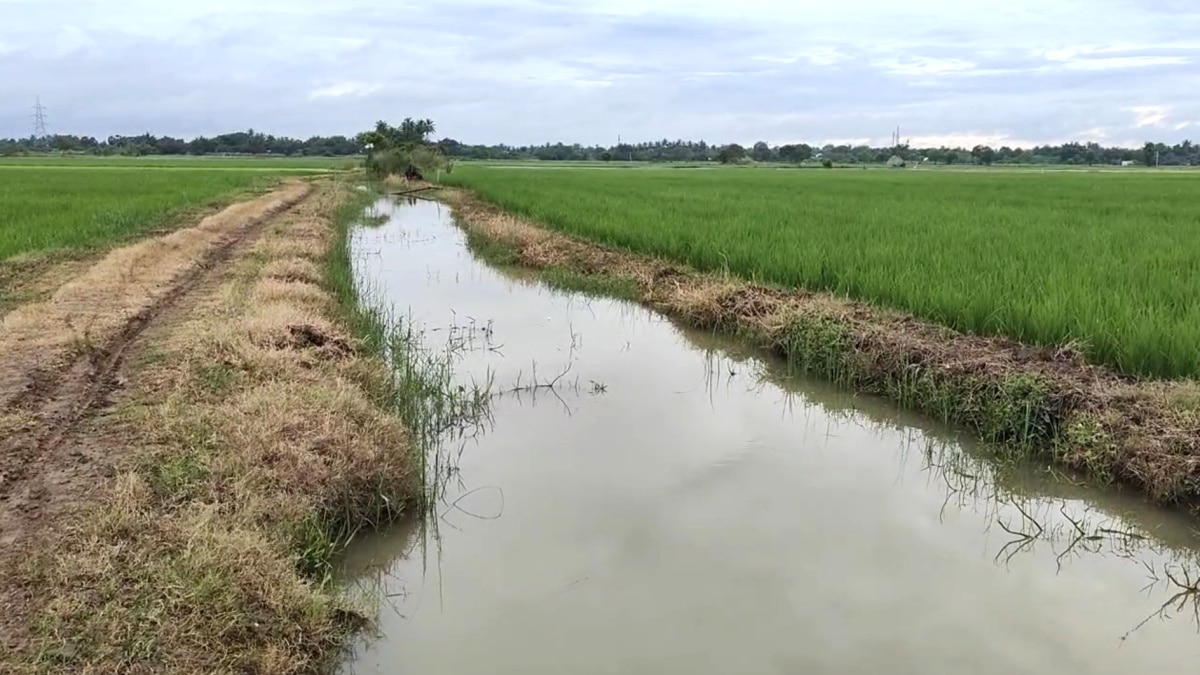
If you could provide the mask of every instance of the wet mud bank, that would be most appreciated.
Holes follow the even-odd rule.
[[[356,280],[404,317],[409,343],[446,366],[451,389],[484,395],[487,413],[465,424],[437,426],[439,442],[426,473],[434,487],[427,517],[359,536],[341,559],[338,576],[351,591],[380,601],[380,616],[343,669],[348,673],[888,672],[953,673],[1127,672],[1189,669],[1200,656],[1193,610],[1200,595],[1199,541],[1191,517],[1102,484],[1074,480],[1037,462],[998,460],[970,431],[813,377],[728,332],[608,295],[639,289],[615,274],[584,275],[557,262],[551,274],[488,264],[471,252],[487,246],[454,222],[448,207],[434,202],[380,200],[350,237]],[[591,294],[565,290],[564,285],[586,285]]]
[[[1194,382],[1137,381],[1087,363],[1072,347],[1039,348],[1004,339],[967,335],[902,314],[823,294],[764,286],[729,276],[698,273],[679,264],[568,237],[505,212],[463,189],[440,191],[479,254],[499,264],[514,264],[540,271],[548,280],[570,288],[616,293],[673,316],[693,327],[726,331],[743,337],[787,359],[792,367],[892,401],[945,422],[964,426],[1008,455],[1046,458],[1099,480],[1135,487],[1158,504],[1182,506],[1195,513],[1200,506],[1200,387]]]

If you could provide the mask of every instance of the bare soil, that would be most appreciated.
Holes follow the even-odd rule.
[[[1071,345],[1046,348],[1006,339],[968,335],[897,312],[827,294],[760,285],[726,275],[702,274],[681,264],[566,236],[505,212],[465,190],[440,190],[470,235],[504,246],[519,264],[536,269],[566,271],[588,277],[634,283],[640,301],[698,327],[727,329],[744,334],[786,357],[866,392],[884,395],[903,404],[973,428],[987,440],[1020,444],[1022,453],[1034,448],[1066,466],[1086,471],[1098,478],[1136,486],[1156,502],[1200,507],[1200,385],[1193,381],[1140,381],[1091,364]]]

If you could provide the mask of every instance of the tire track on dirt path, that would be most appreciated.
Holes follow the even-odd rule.
[[[0,350],[18,357],[7,360],[0,376],[0,399],[10,420],[17,418],[0,442],[0,560],[20,551],[20,541],[36,534],[43,524],[114,471],[103,456],[90,456],[86,448],[74,447],[60,453],[90,411],[98,409],[121,384],[119,373],[135,340],[163,314],[204,281],[218,273],[261,233],[268,223],[301,203],[312,191],[306,182],[294,181],[265,196],[231,206],[193,227],[114,251],[45,303],[18,310],[5,320],[0,337]],[[82,345],[74,329],[81,317],[87,327]],[[92,326],[100,326],[98,335],[89,333]],[[45,345],[36,342],[40,332]]]

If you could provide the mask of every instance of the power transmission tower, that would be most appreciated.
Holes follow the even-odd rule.
[[[44,141],[47,135],[46,122],[46,107],[40,103],[40,96],[33,107],[34,134],[33,135],[35,139]]]

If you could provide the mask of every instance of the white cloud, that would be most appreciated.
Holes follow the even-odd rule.
[[[1171,111],[1171,107],[1165,106],[1154,105],[1152,106],[1137,106],[1127,109],[1134,114],[1135,120],[1134,125],[1139,128],[1148,127],[1160,127],[1166,125],[1167,118]]]
[[[1062,65],[1065,69],[1074,70],[1097,71],[1134,68],[1144,68],[1156,66],[1185,65],[1191,62],[1190,58],[1182,56],[1146,56],[1120,56],[1063,60]]]
[[[1103,127],[1092,127],[1076,133],[1070,140],[1079,141],[1079,140],[1088,141],[1093,141],[1099,143],[1105,143],[1110,141],[1110,130]]]
[[[803,62],[816,66],[832,66],[853,60],[851,56],[846,52],[834,46],[811,46],[798,50],[790,50],[783,53],[752,56],[751,60],[771,63],[786,64],[792,64]]]
[[[875,61],[873,64],[888,73],[900,75],[917,76],[969,73],[977,68],[977,64],[968,60],[956,58],[938,58],[917,56],[901,60],[895,59]]]
[[[318,88],[309,93],[309,98],[314,100],[321,99],[333,99],[351,97],[364,97],[381,90],[381,85],[361,82],[352,82],[348,81],[335,83]]]
[[[1007,135],[969,131],[967,132],[927,135],[920,135],[907,139],[912,147],[960,147],[969,149],[979,145],[988,146],[998,148],[1006,146],[1011,147],[1031,147],[1040,143],[1031,139],[1014,137]]]
[[[96,48],[97,42],[87,32],[77,26],[67,25],[59,29],[51,44],[51,50],[56,58],[65,58],[70,57],[81,51]]]
[[[837,146],[859,146],[871,144],[875,140],[867,137],[859,137],[857,138],[829,138],[818,141],[816,145],[823,147],[828,145]]]

